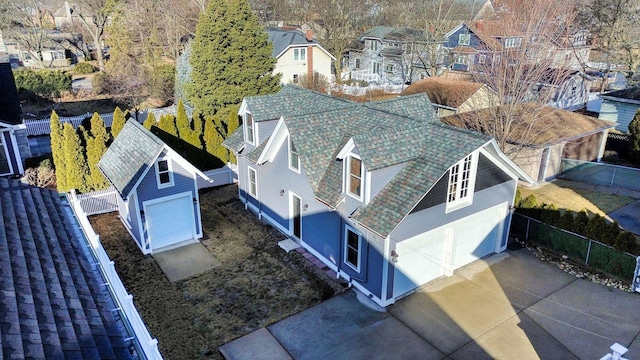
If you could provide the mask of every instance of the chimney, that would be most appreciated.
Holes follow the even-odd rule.
[[[313,68],[313,46],[309,45],[307,47],[307,55],[306,53],[307,59],[307,77],[310,84],[313,84],[314,69]]]
[[[483,27],[483,20],[482,22],[481,20],[477,22],[476,25],[477,30],[481,32],[484,30]]]
[[[313,39],[313,31],[311,29],[307,29],[305,32],[306,37],[307,41],[311,42]]]

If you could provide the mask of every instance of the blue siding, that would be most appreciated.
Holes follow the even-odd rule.
[[[628,126],[638,110],[640,109],[640,104],[633,104],[620,102],[604,99],[600,110],[599,119],[618,123],[615,128],[617,130],[628,133]]]
[[[451,49],[461,45],[458,44],[459,40],[459,34],[465,34],[469,33],[471,36],[469,45],[463,45],[468,46],[481,51],[486,50],[486,46],[482,40],[472,31],[466,26],[462,26],[462,27],[452,34],[447,40],[444,44],[444,47]]]
[[[143,203],[146,201],[160,198],[188,191],[192,192],[192,197],[196,198],[197,194],[195,179],[195,175],[180,165],[172,159],[171,162],[171,167],[173,174],[174,185],[166,188],[158,189],[156,177],[157,177],[155,164],[154,163],[140,183],[136,191],[138,199],[138,207],[143,210]],[[196,233],[201,233],[201,226],[198,215],[199,211],[198,208],[199,204],[194,201],[193,208],[196,226]],[[167,152],[163,152],[160,157],[164,156]],[[147,236],[145,231],[145,237]]]

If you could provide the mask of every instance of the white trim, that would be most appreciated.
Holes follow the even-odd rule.
[[[470,205],[473,203],[478,162],[478,151],[476,150],[466,156],[448,169],[449,175],[447,186],[447,198],[445,210],[445,214]],[[455,168],[457,174],[456,176],[455,197],[452,201],[450,198],[451,193],[452,174]],[[470,168],[468,169],[467,184],[466,188],[462,188],[462,184],[464,180],[464,166],[468,159],[470,162]],[[466,195],[462,196],[461,192],[463,189],[466,193]]]
[[[345,224],[343,235],[344,242],[343,249],[343,263],[348,266],[357,273],[361,273],[362,263],[363,239],[362,234],[353,227],[347,224]],[[348,232],[353,232],[351,233],[357,234],[358,238],[357,259],[357,265],[352,264],[348,260],[348,251],[349,247],[348,242]]]
[[[381,306],[384,307],[395,302],[388,299],[388,301],[384,301],[364,287],[358,281],[353,279],[347,274],[340,270],[337,274],[345,279],[354,287],[359,291],[372,300],[372,301]]]
[[[13,166],[11,158],[9,154],[6,141],[4,137],[4,133],[10,133],[10,131],[0,131],[0,144],[1,146],[0,151],[4,151],[6,158],[9,170],[9,172],[5,173],[1,173],[0,175],[9,175],[14,174]]]
[[[334,61],[338,59],[335,57],[320,45],[321,44],[315,43],[310,43],[303,46],[307,47],[310,46],[319,48],[320,49]],[[299,47],[302,45],[289,45],[280,53],[276,56],[276,59],[278,59],[283,55],[290,49],[295,47]]]
[[[293,53],[293,61],[296,62],[306,62],[307,60],[307,49],[306,45],[302,45],[304,46],[298,46],[292,47]]]
[[[284,117],[280,117],[266,144],[262,152],[255,163],[262,164],[268,161],[273,162],[280,148],[284,143],[285,140],[289,137],[289,133],[285,122]]]
[[[347,142],[338,153],[335,158],[338,159],[344,160],[352,151],[355,147],[355,143],[352,137]]]
[[[288,144],[288,168],[293,171],[299,174],[301,171],[300,169],[301,167],[300,155],[297,149],[294,153],[293,149],[293,145],[290,137],[289,135]],[[296,167],[292,167],[292,154],[295,153],[297,158],[297,163]]]
[[[251,112],[247,111],[243,114],[243,130],[244,138],[245,142],[251,144],[255,146],[256,142],[256,138],[255,125],[256,124],[255,120],[252,115]],[[251,128],[248,127],[248,123],[247,116],[248,114],[251,118]],[[251,129],[251,139],[250,141],[248,135],[249,133],[249,129]]]
[[[16,158],[16,163],[18,167],[18,173],[20,174],[24,174],[24,172],[23,161],[19,150],[19,146],[15,133],[14,129],[12,129],[9,134],[11,138],[13,150],[14,154]]]
[[[343,182],[344,186],[344,192],[349,196],[362,202],[364,198],[365,188],[365,177],[366,173],[364,170],[364,163],[361,158],[355,154],[352,153],[347,156],[346,161],[344,161],[345,166],[344,175],[345,177]],[[354,158],[360,160],[360,193],[359,195],[351,193],[350,189],[351,181],[351,159]]]
[[[465,22],[463,22],[461,23],[452,29],[452,30],[445,34],[445,38],[449,38],[454,34],[463,26],[466,26],[470,31],[469,26],[467,26]]]
[[[194,174],[193,178],[194,182],[194,190],[193,192],[195,200],[195,206],[194,215],[197,226],[199,229],[196,234],[196,238],[200,239],[203,235],[203,231],[201,219],[201,214],[199,196],[198,186],[197,182],[197,178]]]
[[[390,236],[388,236],[384,239],[383,250],[383,265],[382,274],[381,297],[383,299],[387,299],[384,301],[388,301],[387,297],[388,289],[389,264],[392,260],[390,257]],[[393,298],[393,293],[392,296]]]
[[[157,158],[154,164],[156,183],[158,189],[162,189],[172,187],[175,185],[174,179],[173,168],[172,162],[170,157],[166,156],[161,158]],[[165,174],[163,173],[167,173],[169,177],[169,181],[164,184],[161,180],[161,174]],[[166,162],[167,166],[167,170],[161,171],[159,168],[159,162]]]

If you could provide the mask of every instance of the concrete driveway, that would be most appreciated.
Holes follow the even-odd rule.
[[[609,288],[574,277],[533,257],[525,249],[496,255],[457,271],[453,276],[432,282],[381,312],[361,304],[353,292],[349,292],[220,347],[220,351],[229,359],[371,359],[375,358],[414,359],[513,359],[599,359],[610,351],[609,347],[616,342],[631,348],[625,357],[629,359],[640,359],[640,295]]]

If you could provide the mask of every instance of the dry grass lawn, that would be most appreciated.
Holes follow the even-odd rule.
[[[231,185],[205,191],[200,195],[203,226],[207,239],[202,242],[223,265],[199,276],[172,284],[166,278],[152,257],[143,255],[114,213],[92,217],[91,221],[109,255],[116,264],[116,268],[153,336],[158,338],[160,351],[166,359],[198,359],[223,358],[216,348],[227,342],[315,305],[343,291],[343,287],[295,251],[288,254],[276,244],[285,237],[273,228],[259,221],[255,215],[244,208],[237,198],[237,186]]]
[[[574,185],[571,181],[561,180],[556,180],[533,189],[519,188],[522,198],[524,198],[530,194],[535,194],[539,205],[543,203],[554,204],[557,208],[577,211],[586,210],[592,213],[599,214],[603,216],[628,204],[634,201],[635,199],[628,197],[611,194],[606,194],[593,190],[580,188]]]

